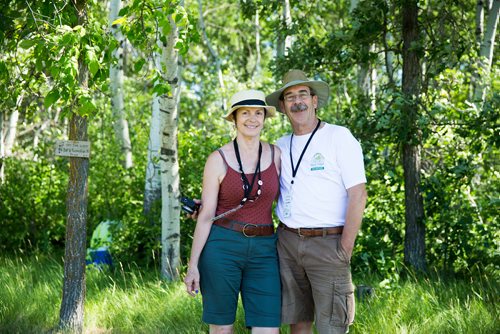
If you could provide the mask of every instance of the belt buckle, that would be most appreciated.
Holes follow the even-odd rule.
[[[259,227],[255,224],[250,224],[248,223],[243,226],[242,232],[245,237],[254,237],[257,235],[247,235],[245,231],[245,229],[249,226],[251,226],[256,228]]]
[[[301,227],[297,228],[297,233],[299,236],[300,237],[305,237],[305,236],[301,234],[301,228],[299,228]]]

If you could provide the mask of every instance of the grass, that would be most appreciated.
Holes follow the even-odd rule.
[[[377,279],[372,277],[362,283],[376,286],[375,295],[357,302],[356,321],[349,333],[487,333],[500,333],[499,308],[499,283],[497,278],[479,275],[465,280],[421,279],[411,278],[380,287]],[[201,322],[201,297],[191,298],[185,293],[182,283],[167,283],[159,279],[158,271],[148,271],[132,266],[125,268],[120,266],[113,271],[103,272],[93,269],[87,270],[87,288],[84,333],[208,333],[208,327]],[[63,274],[62,260],[49,257],[16,258],[0,257],[0,333],[50,333],[57,326],[61,299]],[[243,310],[239,308],[235,328],[235,333],[245,333]],[[289,333],[284,325],[281,333]]]

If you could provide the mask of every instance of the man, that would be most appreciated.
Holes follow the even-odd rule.
[[[282,87],[266,97],[267,103],[286,115],[292,124],[293,134],[280,138],[277,143],[282,152],[281,161],[280,195],[276,211],[280,221],[278,229],[278,248],[282,286],[282,323],[290,324],[291,334],[312,333],[313,320],[319,333],[346,333],[354,318],[354,298],[350,267],[350,260],[356,236],[359,230],[366,201],[365,176],[362,151],[358,142],[346,128],[325,123],[318,119],[315,111],[328,103],[329,87],[325,82],[309,80],[301,70],[291,70],[284,76]]]

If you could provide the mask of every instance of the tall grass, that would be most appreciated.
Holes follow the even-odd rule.
[[[375,295],[358,300],[356,322],[351,328],[352,333],[500,333],[500,325],[498,305],[499,287],[498,279],[481,275],[465,280],[420,279],[411,278],[378,288],[378,280],[372,277],[366,282],[376,286]],[[119,265],[112,271],[87,270],[87,292],[85,306],[85,333],[206,333],[209,329],[201,320],[201,297],[191,298],[185,293],[182,283],[167,283],[161,280],[157,271],[145,271],[136,267]],[[58,323],[63,277],[62,261],[53,257],[30,257],[0,258],[0,333],[51,333]],[[246,333],[243,312],[240,307],[235,327],[235,333]],[[284,325],[281,332],[289,333]]]

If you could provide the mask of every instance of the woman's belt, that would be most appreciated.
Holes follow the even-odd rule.
[[[241,232],[244,236],[248,237],[263,236],[269,236],[274,234],[274,225],[259,225],[241,222],[224,218],[222,218],[212,223],[217,226],[218,226],[238,232]]]

